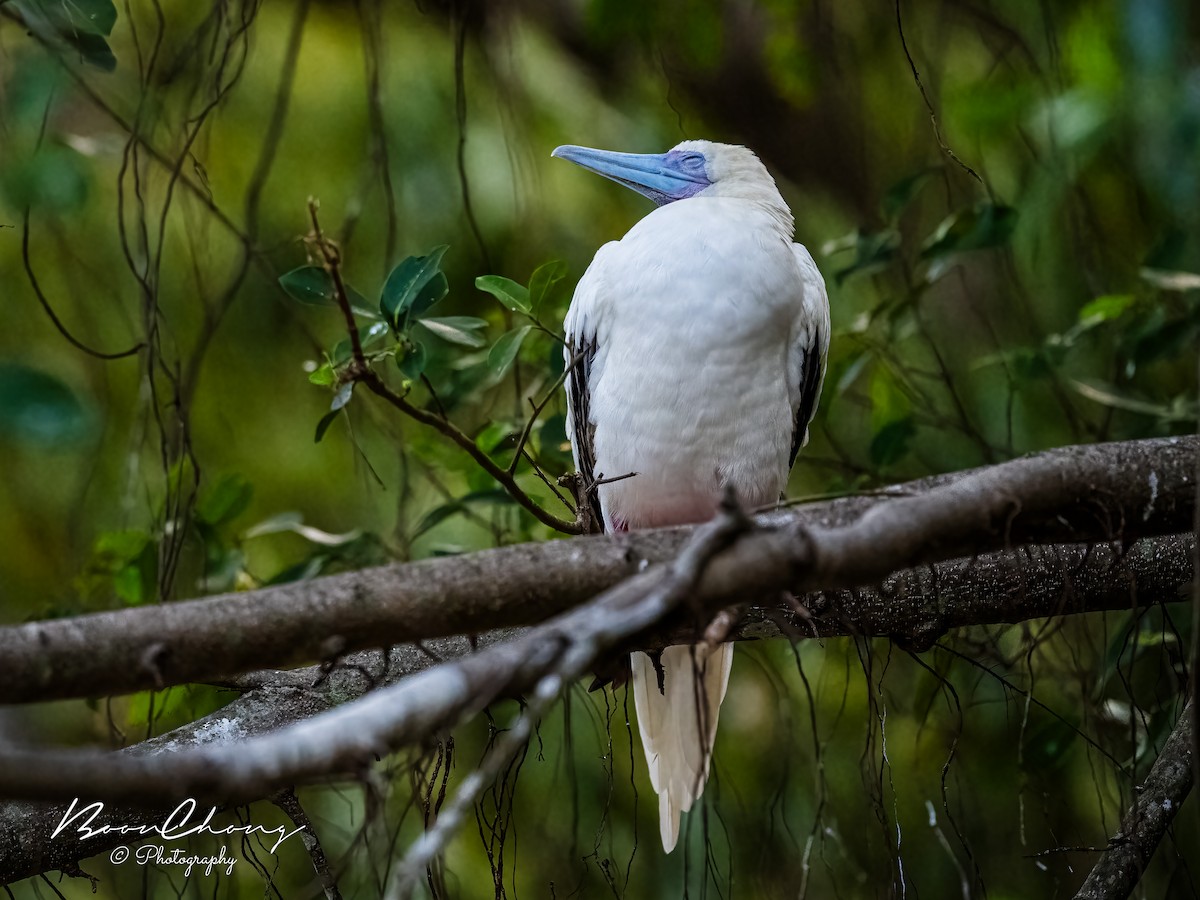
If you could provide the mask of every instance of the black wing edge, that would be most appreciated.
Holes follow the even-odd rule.
[[[789,461],[789,469],[793,466],[806,435],[809,423],[815,411],[821,387],[821,356],[819,344],[819,336],[814,328],[812,338],[804,352],[804,360],[800,388],[800,401],[795,413],[792,443]]]
[[[597,346],[595,338],[577,343],[575,336],[570,336],[568,346],[573,368],[568,384],[574,431],[574,444],[577,454],[576,465],[584,479],[585,496],[594,522],[600,531],[604,531],[604,521],[598,492],[592,483],[596,477],[596,465],[594,445],[594,427],[590,420],[590,395],[588,381]]]

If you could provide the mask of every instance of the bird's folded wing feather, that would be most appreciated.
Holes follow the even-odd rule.
[[[564,359],[568,370],[565,384],[567,397],[566,432],[571,443],[578,472],[589,482],[597,477],[594,443],[594,425],[591,420],[589,381],[592,375],[598,346],[597,326],[602,310],[600,264],[603,254],[613,243],[602,247],[578,284],[564,323],[565,337]],[[588,494],[593,520],[603,529],[604,523],[598,491],[592,490]]]
[[[830,330],[828,297],[824,281],[810,253],[803,245],[793,244],[793,250],[803,283],[803,297],[793,324],[793,334],[788,356],[789,395],[794,416],[794,427],[789,466],[793,465],[800,448],[808,442],[808,427],[817,408],[825,372]]]

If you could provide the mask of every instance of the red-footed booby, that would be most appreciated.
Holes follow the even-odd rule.
[[[703,141],[685,141],[665,154],[630,154],[561,145],[552,153],[648,196],[658,206],[620,240],[603,245],[579,282],[565,321],[568,373],[568,429],[577,468],[587,482],[637,474],[598,485],[591,497],[593,513],[607,531],[701,522],[713,517],[727,484],[750,509],[778,501],[819,399],[829,339],[829,310],[825,284],[808,250],[793,241],[793,217],[766,168],[748,148]],[[662,680],[650,655],[635,651],[630,660],[638,723],[651,781],[659,799],[661,839],[667,853],[677,844],[681,816],[703,792],[709,769],[720,705],[728,683],[734,646],[669,646],[661,655]]]

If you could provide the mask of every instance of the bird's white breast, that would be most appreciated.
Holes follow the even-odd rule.
[[[621,241],[603,248],[585,277],[591,279],[586,296],[575,298],[589,307],[572,311],[576,319],[586,317],[595,331],[597,350],[588,381],[597,475],[610,478],[636,472],[636,476],[600,487],[601,504],[611,527],[637,527],[704,520],[712,514],[724,483],[732,483],[743,503],[757,505],[773,502],[785,485],[793,426],[786,364],[791,328],[804,291],[788,236],[754,204],[725,198],[697,198],[660,208],[638,223]]]

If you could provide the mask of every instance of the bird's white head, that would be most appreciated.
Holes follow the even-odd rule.
[[[698,197],[717,197],[743,200],[759,204],[779,220],[790,236],[792,227],[792,216],[768,171],[755,154],[746,147],[693,139],[679,144],[664,154],[634,154],[567,145],[556,148],[551,156],[565,159],[641,193],[660,205]]]

